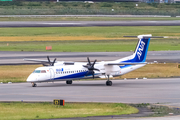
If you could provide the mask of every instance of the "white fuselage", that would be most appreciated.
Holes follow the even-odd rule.
[[[76,63],[73,65],[62,65],[54,66],[40,67],[34,70],[34,72],[30,74],[27,80],[27,82],[49,82],[58,81],[75,80],[92,78],[92,75],[88,75],[88,69],[82,66],[87,64],[85,63]],[[95,65],[95,68],[97,68],[101,71],[95,71],[95,77],[98,78],[106,78],[108,74],[110,77],[119,76],[120,76],[127,73],[144,66],[144,64],[142,65],[132,65],[120,66],[116,65],[110,66],[106,66],[106,62],[100,62]],[[110,62],[109,60],[108,63]]]

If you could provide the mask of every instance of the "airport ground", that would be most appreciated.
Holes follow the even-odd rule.
[[[162,107],[156,107],[158,108],[155,115],[162,115],[173,116],[168,114],[173,112],[173,115],[179,115],[179,110],[180,106],[179,101],[180,97],[179,96],[179,78],[163,78],[159,79],[136,79],[116,80],[112,80],[114,85],[108,88],[105,84],[105,80],[89,81],[73,81],[73,85],[66,85],[65,82],[43,83],[39,83],[37,88],[32,88],[30,83],[24,83],[4,84],[0,84],[0,86],[2,89],[0,92],[0,101],[4,101],[35,102],[52,102],[53,99],[63,99],[67,102],[91,102],[100,103],[98,102],[107,103],[122,103],[137,104],[136,108],[137,107],[143,105],[155,104],[159,106],[166,106],[172,108],[173,110]],[[126,118],[130,117],[134,119],[136,117],[149,116],[153,112],[145,109],[143,113],[125,116],[119,116],[114,115],[113,118]],[[100,117],[84,118],[85,119],[112,119],[112,116],[108,116],[104,117]],[[155,106],[150,106],[151,109],[154,109]],[[36,118],[37,114],[33,116],[31,117]],[[161,111],[164,114],[160,114]],[[171,118],[176,118],[176,116]]]
[[[75,81],[73,85],[65,85],[65,82],[51,83],[40,83],[37,88],[33,89],[30,84],[26,83],[1,84],[0,85],[1,90],[0,93],[0,101],[51,101],[56,98],[64,99],[68,102],[108,102],[139,103],[159,103],[179,108],[179,96],[178,92],[179,78],[173,78],[151,79],[134,79],[128,80],[130,79],[124,80],[125,79],[117,80],[113,80],[113,86],[109,87],[105,86],[105,80],[95,81]],[[167,29],[168,27],[161,27],[161,30],[170,30],[165,32],[166,31],[157,32],[156,29],[151,28],[148,32],[153,31],[155,35],[168,35],[172,34],[172,41],[167,43],[164,48],[167,48],[167,44],[171,46],[168,50],[172,48],[179,48],[179,36],[178,27],[169,27],[171,29]],[[16,60],[25,56],[28,57],[36,57],[39,55],[32,55],[33,52],[17,52],[11,52],[10,57],[5,51],[2,57],[3,61],[10,60]],[[162,61],[165,57],[167,60],[174,61],[178,62],[179,56],[179,51],[173,51],[173,53],[170,51],[166,51],[166,55],[162,54],[155,54],[154,58],[160,58]],[[58,32],[54,34],[53,27],[52,31],[46,31],[46,33],[37,34],[37,31],[32,30],[28,34],[26,29],[22,28],[21,31],[25,31],[24,32],[27,38],[31,37],[31,33],[35,36],[46,37],[50,34],[49,36],[57,35],[62,32]],[[1,37],[9,37],[13,36],[18,37],[23,35],[22,33],[18,33],[16,29],[20,30],[20,28],[15,29],[7,28],[12,30],[7,34],[4,33],[5,28],[1,28]],[[123,32],[124,27],[121,32],[113,31],[114,28],[111,28],[112,32],[109,35],[119,39],[124,33],[129,30]],[[52,57],[59,56],[60,58],[67,59],[72,59],[66,55],[70,53],[62,52],[64,53],[51,53]],[[85,62],[87,57],[86,53],[74,53],[80,56],[79,57],[73,56],[76,60],[83,57]],[[137,27],[133,29],[135,35],[143,33],[146,29],[139,30],[137,33]],[[103,52],[104,56],[100,56],[101,59],[108,58],[106,59],[111,59],[112,56],[107,57],[106,52]],[[11,46],[11,43],[7,42],[8,41],[3,41],[6,47]],[[43,54],[43,56],[40,55],[40,57],[44,59],[47,53],[36,52],[39,54]],[[172,72],[167,72],[168,73],[174,73],[179,70],[175,64],[173,66],[176,70]],[[157,41],[151,45],[155,44],[158,46],[163,45],[163,42],[159,43],[159,45]],[[105,31],[99,30],[101,32],[98,37],[102,37]],[[95,60],[98,55],[93,56],[93,53],[89,53]],[[63,54],[66,58],[62,57],[56,54]],[[119,54],[114,54],[113,57],[117,58]],[[152,57],[150,62],[156,61]],[[165,66],[164,62],[158,65]],[[18,44],[11,48],[17,48]],[[135,44],[132,44],[133,48],[135,47]],[[129,31],[129,35],[133,31]],[[94,30],[86,33],[88,34]],[[15,42],[20,43],[19,40]],[[71,35],[70,33],[65,36]],[[106,36],[106,40],[107,38],[110,36]],[[23,53],[25,55],[19,55]],[[154,68],[153,64],[151,68]],[[121,35],[119,38],[119,33]],[[124,51],[129,51],[128,49]],[[21,67],[20,69],[24,71]],[[96,35],[91,34],[92,36]],[[97,32],[98,30],[93,33]],[[74,35],[71,36],[74,37]]]

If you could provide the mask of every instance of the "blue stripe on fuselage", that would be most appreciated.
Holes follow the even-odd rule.
[[[80,78],[85,77],[86,73],[87,75],[87,70],[86,72],[83,72],[72,74],[65,76],[55,78],[52,80],[61,79],[67,79],[76,78]]]
[[[68,75],[64,76],[51,79],[51,80],[55,80],[66,79],[70,79],[83,78],[86,76],[93,76],[91,75],[87,75],[88,71],[84,72],[82,72]],[[96,73],[95,75],[97,75]]]

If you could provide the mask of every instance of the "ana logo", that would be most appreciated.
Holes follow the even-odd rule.
[[[59,68],[61,69],[56,69],[56,72],[62,72],[63,70],[63,68]]]
[[[145,43],[142,41],[141,40],[139,47],[137,51],[137,54],[140,61],[140,58],[144,49]]]

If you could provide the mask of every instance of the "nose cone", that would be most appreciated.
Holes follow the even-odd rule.
[[[33,82],[37,81],[37,76],[34,74],[30,74],[26,81],[29,82]]]

